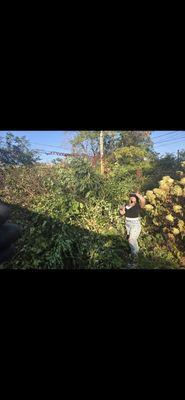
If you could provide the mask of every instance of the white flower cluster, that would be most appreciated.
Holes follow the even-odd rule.
[[[181,233],[184,232],[185,232],[185,224],[183,220],[179,220],[178,223],[178,227]]]
[[[148,190],[146,193],[146,198],[151,204],[155,205],[156,203],[156,195],[152,192],[154,191]]]
[[[146,206],[145,204],[145,209],[150,212],[151,211],[155,210],[154,209],[153,205],[149,204],[147,204]]]
[[[172,231],[174,235],[178,235],[180,233],[179,229],[178,229],[174,227]]]
[[[167,195],[166,190],[164,190],[161,188],[156,188],[152,191],[156,194],[157,198],[164,200],[165,200]]]
[[[167,220],[170,222],[174,222],[174,217],[170,214],[169,213],[166,217],[166,221]]]
[[[180,181],[181,184],[184,185],[185,185],[185,177],[183,177]]]
[[[172,186],[174,182],[174,178],[173,180],[170,176],[164,176],[162,180],[159,182],[165,184],[169,186]]]
[[[174,185],[176,186],[172,187],[171,192],[172,195],[178,196],[182,196],[183,192],[181,187],[178,185]]]
[[[173,209],[175,213],[180,213],[182,210],[182,206],[180,205],[175,205],[174,204]]]
[[[184,175],[183,171],[176,171],[176,174],[180,176],[183,176]]]

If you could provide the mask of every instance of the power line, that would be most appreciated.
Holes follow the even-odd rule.
[[[60,148],[60,149],[63,148],[69,148],[69,146],[67,145],[57,145],[47,144],[35,142],[30,142],[29,140],[29,144],[34,145],[32,144],[37,145],[39,145],[45,147]],[[3,140],[6,144],[6,139],[2,139],[2,141],[0,138],[0,144]],[[39,150],[38,148],[37,150]],[[14,145],[15,147],[15,144]],[[18,144],[17,145],[18,147]]]
[[[162,141],[156,142],[154,144],[169,143],[177,140],[180,141],[184,139],[185,139],[185,136],[183,136],[181,137],[179,139],[179,137],[168,139]]]
[[[153,138],[156,139],[157,139],[161,137],[176,133],[177,132],[183,132],[181,131],[171,131],[167,132],[163,134],[156,137]]]
[[[153,143],[156,145],[157,144],[164,143],[168,143],[175,140],[176,139],[180,140],[185,138],[185,136],[180,137],[182,138],[172,138],[164,140],[157,142]]]
[[[33,142],[29,141],[30,144],[35,145],[40,145],[44,147],[58,148],[62,149],[63,148],[69,148],[69,146],[67,145],[58,145],[46,144],[35,142]],[[155,142],[153,139],[152,141],[154,145],[158,145],[158,147],[162,146],[164,142],[164,144],[169,143],[169,144],[178,143],[173,141],[176,138],[170,138],[163,141],[159,141]],[[31,149],[38,152],[42,152],[46,153],[47,150],[39,149]],[[184,131],[171,131],[167,134],[174,134],[175,132],[184,133]],[[0,138],[0,143],[3,141],[7,142],[6,141],[6,139],[4,138]],[[166,136],[166,134],[158,136],[158,137],[165,136]],[[184,139],[184,136],[183,136],[178,140]],[[110,132],[110,135],[113,135],[114,133],[112,132]],[[115,130],[115,133],[116,135],[117,133]],[[107,135],[107,134],[108,133],[104,134]],[[157,139],[159,138],[155,138]]]
[[[181,142],[179,143],[185,143],[185,142],[181,141],[183,140],[178,140],[176,141],[171,142],[169,143],[168,141],[169,145],[171,145],[177,143]],[[164,144],[160,144],[156,147],[159,147],[166,146],[166,142],[165,144],[163,143]],[[184,138],[185,140],[185,137]]]
[[[56,145],[46,144],[34,142],[30,142],[31,144],[44,146],[49,147],[58,148],[65,147],[69,147],[66,145]]]
[[[173,135],[176,133],[176,134],[181,133],[181,134],[183,133],[184,135],[185,131],[170,131],[167,133],[163,133],[165,134],[159,135],[159,136],[153,139],[152,137],[151,140],[151,146],[152,144],[157,145],[163,143],[170,143],[170,142],[175,140],[177,138],[175,137],[170,137],[165,139],[166,136]],[[114,134],[114,132],[110,132],[109,134],[107,131],[104,135],[105,137],[108,136],[113,136]],[[160,140],[158,141],[158,137],[159,139],[160,137],[164,137],[165,140]],[[180,140],[184,138],[184,137],[183,135],[180,139],[179,137]],[[118,132],[115,132],[115,136],[117,133]],[[155,142],[155,140],[156,138],[157,142]],[[126,130],[125,132],[127,132]]]
[[[43,143],[33,142],[29,140],[29,144],[40,145],[44,147],[60,148],[64,148],[69,146],[67,144],[61,145],[45,144]],[[103,135],[105,136],[111,136],[116,135],[120,132],[116,132],[116,130],[114,134],[114,132],[109,132],[111,133],[107,132]],[[179,131],[173,131],[166,134],[161,135],[154,139],[158,139],[160,137],[168,135]],[[6,141],[6,139],[5,138],[1,138],[1,141]],[[155,141],[153,140],[152,140],[153,142]]]
[[[147,131],[110,131],[112,132],[107,131],[103,131],[105,137],[108,136],[113,136],[121,133],[122,132],[128,133],[129,132],[129,134],[132,134],[132,132],[136,133],[137,132],[145,132]],[[167,135],[176,133],[177,132],[185,132],[183,131],[168,131],[170,132],[166,132],[161,135],[160,135],[156,137],[154,137],[154,139],[158,139],[159,138]],[[150,131],[151,133],[152,135],[152,131]],[[97,133],[98,135],[98,132]]]
[[[177,139],[175,138],[180,139],[182,137],[183,139],[183,136],[178,137],[178,135],[177,137],[178,133],[176,133],[175,137],[169,136],[165,138],[163,136],[163,139],[158,141],[158,138],[155,138],[155,140],[152,139],[152,141],[155,145],[155,143],[160,143],[161,141],[161,143],[165,141],[172,140]],[[181,132],[181,134],[185,134],[185,132]],[[156,139],[157,141],[158,142],[155,141]]]
[[[48,144],[33,142],[29,142],[29,144],[39,145],[45,147],[45,146],[48,147],[56,148],[60,148],[69,147],[66,145],[56,145]],[[3,140],[5,140],[4,138]],[[1,139],[0,141],[1,143]]]

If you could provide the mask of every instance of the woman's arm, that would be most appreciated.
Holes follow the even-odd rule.
[[[119,211],[122,216],[125,215],[125,206],[121,206],[123,207],[120,207]]]
[[[144,197],[142,195],[137,192],[136,194],[140,201],[140,204],[141,208],[144,208],[146,203]]]

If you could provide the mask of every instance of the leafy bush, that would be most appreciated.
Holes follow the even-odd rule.
[[[45,181],[49,175],[52,175],[52,169],[38,164],[39,165],[27,166],[12,166],[0,167],[4,177],[3,184],[0,188],[0,196],[8,202],[15,204],[20,204],[23,206],[29,206],[32,202],[35,196],[47,193],[47,186],[45,185]]]
[[[135,163],[121,164],[117,161],[112,164],[108,175],[103,177],[91,165],[87,160],[81,159],[70,160],[68,165],[57,164],[51,167],[37,164],[31,167],[23,166],[19,167],[11,166],[3,169],[3,183],[0,188],[0,195],[2,200],[12,206],[12,221],[22,225],[23,234],[17,245],[16,257],[4,265],[12,268],[123,268],[127,266],[129,250],[124,223],[124,218],[120,218],[118,208],[122,203],[128,201],[128,194],[144,184],[136,176],[136,167]],[[141,252],[139,262],[141,268],[154,268],[156,263],[159,268],[177,268],[183,265],[184,256],[185,232],[184,213],[185,179],[182,162],[182,168],[178,171],[176,179],[170,176],[164,176],[161,180],[158,187],[154,187],[146,193],[147,204],[145,208],[145,214],[142,220],[142,232],[139,239],[139,243]],[[143,170],[149,168],[146,160],[143,165]],[[118,154],[123,154],[121,149]]]
[[[180,180],[175,180],[168,176],[164,176],[162,180],[159,183],[159,188],[155,188],[151,191],[147,191],[146,196],[148,203],[145,207],[146,212],[147,210],[148,218],[147,223],[150,228],[150,232],[161,232],[166,241],[167,246],[170,251],[180,260],[184,257],[185,231],[185,192],[184,190],[185,180],[182,176]]]

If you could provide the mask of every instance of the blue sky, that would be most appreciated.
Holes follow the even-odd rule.
[[[26,138],[30,140],[31,148],[38,149],[42,149],[46,151],[50,151],[71,152],[71,145],[69,141],[77,132],[52,131],[35,131],[31,132],[27,131],[12,131],[12,133],[18,136],[26,136]],[[168,152],[177,153],[178,148],[180,150],[185,149],[185,131],[152,131],[152,139],[156,145],[154,145],[154,149],[162,155]],[[51,162],[53,158],[55,158],[58,156],[49,156],[42,154],[42,161]],[[0,136],[2,137],[7,133],[4,131],[0,131]],[[53,148],[46,145],[61,146],[60,148]]]

